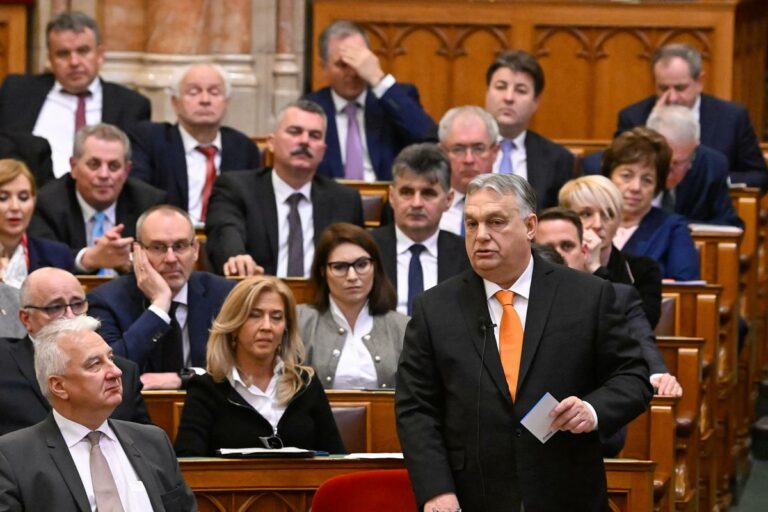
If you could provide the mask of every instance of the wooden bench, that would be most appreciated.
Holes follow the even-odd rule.
[[[354,180],[339,179],[338,182],[342,184],[356,189],[360,193],[363,205],[365,226],[370,229],[381,226],[381,219],[384,206],[388,201],[390,182],[369,182]]]

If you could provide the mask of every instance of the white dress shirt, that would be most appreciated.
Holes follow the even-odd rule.
[[[286,202],[293,193],[301,193],[305,196],[298,204],[298,210],[301,221],[303,237],[304,255],[304,277],[308,277],[314,255],[314,237],[313,208],[311,200],[311,181],[306,184],[296,191],[276,174],[274,169],[271,174],[272,184],[274,190],[276,203],[278,224],[278,256],[276,276],[281,277],[287,277],[289,227],[288,216],[291,208]]]
[[[99,442],[99,446],[107,462],[113,477],[123,509],[127,511],[153,510],[145,487],[129,460],[122,446],[106,420],[97,430],[103,434]],[[53,416],[71,456],[87,495],[92,512],[96,512],[96,502],[90,470],[90,442],[85,438],[92,430],[64,417],[54,409]]]
[[[87,248],[95,244],[92,233],[95,222],[93,217],[97,210],[87,203],[80,193],[76,191],[76,198],[81,210],[86,233],[87,245],[78,252],[75,261],[76,269],[82,272],[88,272],[82,265],[82,258]],[[116,202],[103,211],[106,217],[104,221],[104,231],[105,233],[117,225],[116,218]],[[112,269],[107,269],[106,275],[114,276],[118,274]]]
[[[439,225],[439,229],[451,232],[460,236],[462,235],[462,225],[464,221],[464,217],[465,195],[451,188],[454,194],[452,203],[448,210],[443,213]]]
[[[176,319],[181,329],[182,333],[183,352],[184,368],[191,368],[191,356],[190,339],[187,319],[189,314],[188,295],[188,281],[172,299],[172,302],[178,302],[179,304],[175,312]],[[154,305],[150,305],[148,309],[153,312],[163,320],[166,324],[170,325],[171,321],[169,313]]]
[[[195,148],[202,145],[195,139],[179,124],[178,127],[181,135],[184,151],[187,170],[188,190],[188,211],[195,223],[201,223],[200,219],[202,212],[202,195],[206,180],[207,170],[207,157]],[[204,145],[216,147],[217,151],[214,158],[217,175],[218,176],[222,157],[222,147],[221,134],[219,131],[212,143]]]
[[[286,405],[279,405],[277,402],[277,388],[279,379],[283,372],[284,366],[284,362],[277,356],[277,362],[273,371],[273,375],[268,384],[266,390],[261,389],[255,385],[246,385],[236,367],[233,367],[232,371],[228,379],[230,384],[242,398],[270,423],[273,429],[274,434],[278,435],[277,427],[280,420],[286,409]]]
[[[57,80],[47,96],[41,109],[32,132],[35,135],[46,138],[51,146],[54,176],[58,178],[69,172],[71,168],[69,161],[73,150],[75,130],[75,117],[77,109],[78,100],[77,96],[63,92],[62,86]],[[102,115],[102,87],[100,79],[95,78],[88,88],[91,94],[85,98],[86,113],[86,126],[100,123]]]
[[[397,276],[397,292],[398,300],[397,311],[407,314],[409,268],[412,255],[410,248],[415,242],[408,237],[396,226],[395,228],[396,236]],[[419,260],[422,265],[424,292],[437,284],[438,246],[437,242],[439,234],[439,228],[434,234],[420,243],[427,249],[420,253]]]
[[[527,131],[524,131],[513,140],[514,147],[511,151],[511,161],[513,174],[521,177],[527,180],[528,178],[527,159],[527,153],[525,143]],[[500,149],[497,154],[492,170],[493,173],[498,173],[503,153],[501,149]],[[501,136],[499,142],[503,139]]]
[[[332,297],[329,296],[330,310],[337,324],[346,330],[346,338],[339,359],[333,383],[333,389],[378,389],[378,379],[374,362],[371,354],[363,341],[363,336],[369,336],[373,328],[373,318],[369,312],[367,300],[360,312],[353,327],[349,325],[344,315]]]

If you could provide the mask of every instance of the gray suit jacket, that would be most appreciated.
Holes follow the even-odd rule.
[[[0,511],[24,511],[91,512],[85,489],[52,413],[45,420],[33,426],[0,437]],[[172,445],[163,431],[157,427],[116,420],[108,420],[134,469],[145,487],[154,511],[197,511],[197,505],[193,494],[183,479]]]
[[[297,307],[299,332],[306,348],[306,362],[314,368],[321,382],[326,389],[333,388],[334,378],[342,349],[346,338],[346,333],[334,319],[331,312],[320,313],[312,306],[302,304]],[[382,389],[394,389],[398,359],[402,350],[404,335],[408,317],[395,311],[391,311],[383,315],[374,316],[373,330],[362,340],[374,359],[378,380],[378,387]]]
[[[26,331],[19,319],[18,314],[20,306],[19,290],[4,283],[0,283],[0,337],[15,338],[21,338],[26,335]]]

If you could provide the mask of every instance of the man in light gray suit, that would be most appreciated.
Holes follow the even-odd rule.
[[[20,338],[26,335],[26,331],[20,321],[18,313],[20,308],[19,294],[19,290],[4,283],[0,283],[0,337],[15,338]]]

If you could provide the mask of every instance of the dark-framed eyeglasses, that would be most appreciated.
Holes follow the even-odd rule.
[[[194,245],[195,237],[190,240],[183,240],[175,242],[170,245],[158,242],[154,242],[149,244],[145,244],[141,242],[137,242],[140,246],[153,256],[162,257],[166,255],[170,248],[176,255],[181,256],[188,254]]]
[[[270,436],[259,436],[258,438],[264,448],[271,449],[282,449],[284,446],[282,441],[279,436],[275,435]]]
[[[53,304],[45,306],[25,305],[22,307],[25,309],[30,309],[42,311],[44,313],[50,318],[58,318],[64,315],[67,308],[70,308],[74,315],[80,315],[86,313],[88,306],[87,300],[81,299],[77,299],[67,304]]]
[[[337,277],[343,277],[347,275],[350,268],[354,268],[355,272],[359,275],[366,275],[373,269],[373,261],[371,257],[363,256],[351,262],[337,261],[328,262],[327,266],[332,274]]]

